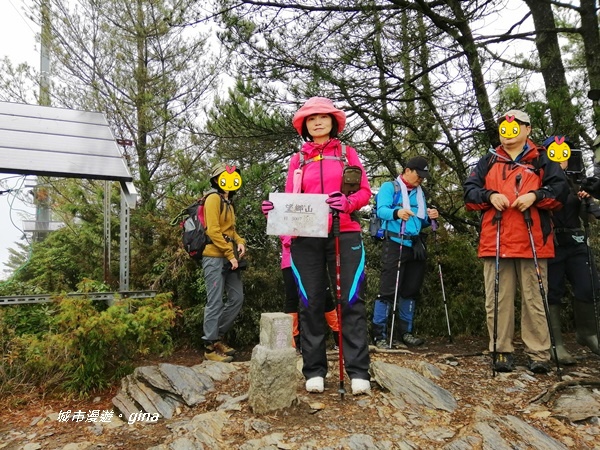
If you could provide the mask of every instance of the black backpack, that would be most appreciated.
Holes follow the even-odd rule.
[[[199,199],[194,203],[183,210],[171,223],[173,225],[179,223],[182,233],[182,243],[184,248],[191,258],[198,262],[202,261],[202,254],[207,244],[212,243],[206,232],[206,227],[204,209],[205,202],[207,197],[212,194],[218,194],[215,192],[210,192]],[[221,197],[221,210],[223,207],[223,200]]]

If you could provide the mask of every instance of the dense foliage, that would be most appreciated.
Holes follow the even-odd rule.
[[[170,332],[176,319],[177,311],[166,294],[160,294],[155,297],[141,300],[129,299],[118,300],[109,306],[103,303],[95,303],[86,298],[69,298],[58,296],[51,304],[7,306],[0,309],[0,346],[2,362],[0,373],[0,393],[7,394],[21,391],[32,385],[41,386],[47,393],[59,388],[77,395],[84,395],[112,384],[131,371],[133,361],[142,357],[170,353],[173,344]]]

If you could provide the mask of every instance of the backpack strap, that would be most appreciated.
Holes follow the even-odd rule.
[[[392,203],[393,206],[398,206],[399,204],[401,193],[401,187],[398,180],[394,179],[392,181],[394,188],[394,193]],[[387,226],[388,221],[385,219],[385,226],[382,226],[384,230],[384,237],[388,238],[393,236],[394,237],[399,237],[398,233],[388,231]]]
[[[206,194],[198,200],[202,208],[202,212],[203,216],[199,219],[203,225],[206,231],[208,231],[208,228],[206,224],[205,209],[205,204],[206,200],[210,195],[215,194],[219,195],[220,201],[220,205],[219,216],[222,212],[224,207],[225,201],[223,197],[219,192],[215,191],[211,191]],[[207,233],[207,244],[213,243]],[[225,235],[222,236],[226,237]]]
[[[301,169],[305,164],[307,164],[318,161],[325,160],[335,160],[343,162],[344,168],[347,164],[346,151],[346,144],[342,143],[341,146],[341,156],[322,155],[318,155],[310,159],[306,160],[302,151],[299,152],[299,160]]]
[[[397,179],[394,179],[393,182],[394,188],[393,205],[398,205],[399,203],[400,198],[401,194],[401,187]]]

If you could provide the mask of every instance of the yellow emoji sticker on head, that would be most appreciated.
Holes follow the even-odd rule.
[[[234,191],[239,189],[242,185],[242,179],[240,173],[237,171],[235,166],[226,166],[226,170],[219,175],[218,180],[218,184],[221,189],[225,191]]]
[[[515,121],[515,116],[509,116],[505,116],[505,120],[500,123],[499,128],[499,132],[500,136],[508,139],[516,137],[520,134],[520,127],[519,123]]]
[[[565,141],[565,136],[561,137],[555,136],[554,141],[548,146],[547,150],[547,154],[550,160],[560,163],[569,159],[571,155],[571,151],[569,145]]]

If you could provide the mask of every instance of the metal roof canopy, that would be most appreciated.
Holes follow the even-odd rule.
[[[0,102],[0,172],[17,174],[120,181],[121,190],[121,240],[120,289],[127,292],[129,281],[129,208],[135,208],[137,193],[132,182],[133,178],[122,155],[106,119],[102,113],[6,102]]]

